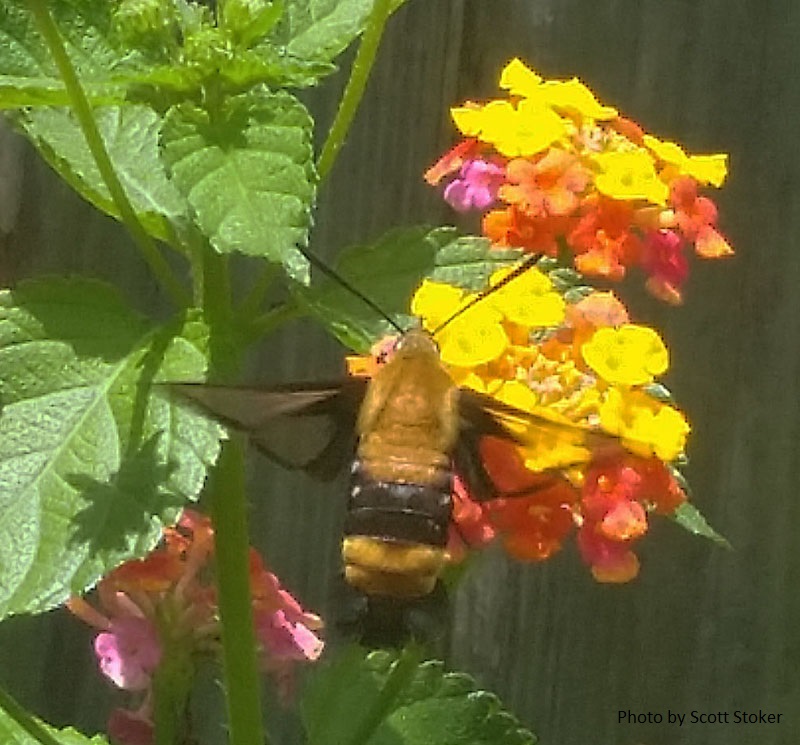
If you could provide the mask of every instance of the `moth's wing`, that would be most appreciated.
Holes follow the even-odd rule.
[[[229,386],[198,384],[172,384],[168,386],[172,392],[200,406],[226,425],[246,432],[254,445],[268,457],[285,468],[305,471],[315,478],[330,481],[352,460],[355,448],[355,426],[359,408],[368,382],[357,377],[334,383],[297,383],[271,387]]]
[[[455,469],[465,479],[471,495],[476,501],[527,495],[537,490],[552,487],[562,476],[562,470],[587,461],[581,454],[588,453],[592,456],[619,451],[620,445],[616,438],[575,424],[555,420],[546,416],[527,412],[470,389],[461,389],[459,397],[460,433],[453,457]],[[496,485],[487,468],[481,452],[481,442],[486,437],[494,437],[518,445],[547,449],[549,443],[568,443],[574,454],[566,459],[544,466],[525,488],[515,492],[504,491]]]

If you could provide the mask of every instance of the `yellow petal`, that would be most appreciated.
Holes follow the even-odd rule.
[[[691,176],[699,182],[703,184],[710,184],[716,187],[721,186],[725,179],[727,174],[727,154],[714,154],[712,155],[700,155],[690,156],[685,167],[686,174]]]
[[[448,318],[462,305],[463,291],[454,286],[425,279],[413,296],[411,304],[411,313],[423,319],[423,325],[428,331],[432,331]]]
[[[454,107],[450,109],[451,116],[456,126],[465,136],[474,137],[479,133],[481,128],[483,107],[473,105],[460,107]]]
[[[542,78],[530,69],[518,58],[513,58],[502,71],[499,85],[503,89],[508,90],[511,94],[526,97],[535,94],[542,80]]]
[[[615,118],[618,114],[615,108],[603,105],[598,101],[590,89],[577,78],[573,78],[567,81],[547,81],[542,86],[542,92],[550,105],[572,116],[577,116],[594,120],[607,120]]]
[[[595,187],[602,193],[615,199],[624,200],[642,199],[664,206],[669,195],[669,187],[658,178],[652,156],[645,150],[637,148],[631,151],[619,151],[600,153],[591,158],[603,171],[595,178]]]

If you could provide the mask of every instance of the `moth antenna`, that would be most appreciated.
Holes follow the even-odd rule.
[[[317,268],[324,274],[338,283],[390,324],[398,333],[404,334],[406,330],[401,327],[395,320],[366,295],[356,288],[331,267],[321,259],[312,253],[299,246],[298,249],[304,257],[308,260],[310,264]]]
[[[453,321],[467,310],[506,285],[536,264],[541,257],[541,254],[530,254],[524,261],[505,277],[496,284],[491,286],[480,293],[464,306],[460,308],[433,330],[432,335],[434,337]]]

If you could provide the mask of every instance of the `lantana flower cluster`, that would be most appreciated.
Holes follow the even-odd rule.
[[[175,527],[165,529],[162,544],[143,559],[126,561],[101,580],[96,590],[96,606],[79,597],[72,598],[67,605],[73,613],[99,631],[93,645],[101,672],[119,689],[130,692],[137,703],[133,709],[118,708],[111,713],[107,732],[113,741],[127,745],[148,745],[154,741],[153,692],[154,678],[165,665],[170,665],[170,687],[191,686],[193,666],[204,657],[213,657],[220,648],[217,592],[213,580],[214,535],[209,519],[187,508]],[[323,642],[316,633],[322,626],[321,618],[305,611],[264,566],[259,554],[250,548],[250,582],[254,620],[263,669],[273,675],[281,695],[285,697],[291,693],[293,670],[298,661],[315,661],[322,652]],[[175,680],[176,670],[181,680]]]
[[[533,266],[471,306],[475,295],[448,284],[425,280],[413,296],[411,310],[431,333],[460,309],[469,307],[436,333],[443,363],[456,384],[488,395],[530,416],[511,417],[502,420],[524,445],[489,437],[481,443],[481,457],[500,497],[481,503],[473,501],[464,482],[456,479],[450,555],[456,560],[464,554],[464,543],[473,548],[499,537],[510,554],[522,560],[545,560],[558,550],[571,532],[577,530],[578,548],[599,582],[625,582],[637,576],[640,565],[632,547],[648,530],[648,512],[671,514],[686,498],[670,467],[682,454],[690,427],[684,414],[663,398],[665,389],[656,386],[656,378],[668,369],[668,352],[659,334],[651,328],[631,323],[626,309],[613,293],[555,284],[552,260],[540,261],[545,271]],[[489,286],[502,282],[510,269],[494,272]],[[386,342],[378,343],[375,352],[385,358]],[[363,362],[350,368],[363,369]]]
[[[425,174],[430,184],[445,183],[444,198],[458,211],[476,210],[482,213],[482,231],[497,246],[510,246],[555,257],[566,252],[576,268],[585,275],[620,280],[631,267],[639,267],[647,275],[646,286],[656,296],[673,304],[681,303],[681,288],[688,275],[687,249],[703,258],[715,258],[733,254],[730,245],[717,229],[717,210],[712,200],[700,194],[701,187],[719,187],[727,176],[726,154],[689,155],[677,144],[646,133],[634,122],[620,115],[615,108],[602,104],[580,80],[544,80],[516,58],[503,69],[499,85],[510,97],[482,104],[470,102],[450,110],[456,126],[465,138]]]

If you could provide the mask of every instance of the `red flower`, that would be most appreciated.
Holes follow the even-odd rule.
[[[647,233],[644,242],[642,256],[642,268],[649,276],[647,283],[648,290],[656,297],[672,304],[679,304],[682,298],[680,290],[681,286],[688,276],[688,262],[683,252],[683,241],[679,235],[671,230],[658,230]]]
[[[509,496],[490,501],[486,508],[492,525],[502,536],[504,546],[511,555],[520,560],[544,560],[559,549],[564,538],[573,527],[572,505],[577,501],[577,493],[571,485],[553,472],[539,473],[527,469],[521,456],[513,444],[501,439],[488,437],[481,442],[481,452],[487,472],[501,493]]]

